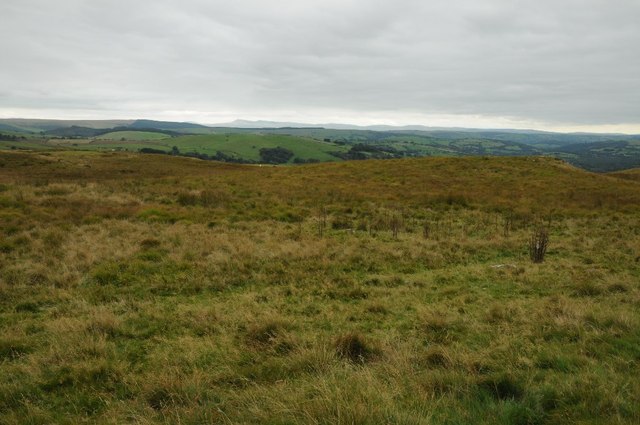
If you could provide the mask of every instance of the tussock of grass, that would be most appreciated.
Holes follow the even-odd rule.
[[[336,338],[335,343],[336,353],[339,357],[354,363],[364,364],[365,363],[372,360],[380,354],[380,350],[365,338],[362,334],[355,332],[349,332]]]
[[[366,307],[366,311],[370,313],[381,315],[385,315],[389,313],[389,312],[386,306],[380,303],[372,303]]]
[[[445,343],[449,343],[457,339],[460,333],[464,332],[465,326],[460,320],[449,313],[442,311],[427,310],[419,315],[418,333],[425,338],[427,342]]]
[[[422,355],[420,359],[421,361],[420,363],[428,367],[433,368],[441,367],[447,369],[453,367],[453,360],[448,352],[445,348],[437,346],[430,346]]]
[[[507,374],[503,374],[501,375],[490,376],[481,378],[477,385],[482,389],[487,392],[497,399],[501,400],[518,399],[522,398],[525,392],[521,381]]]
[[[0,341],[0,359],[5,360],[15,360],[29,353],[32,349],[26,343],[19,339],[3,338]]]
[[[157,239],[153,238],[147,238],[141,241],[140,242],[140,247],[145,250],[157,248],[161,245],[161,241]]]
[[[247,327],[246,334],[246,340],[248,345],[254,348],[263,349],[270,349],[278,353],[283,354],[287,353],[293,349],[295,345],[295,341],[289,336],[288,331],[291,327],[289,323],[281,319],[275,318],[268,318],[259,322],[253,323]]]

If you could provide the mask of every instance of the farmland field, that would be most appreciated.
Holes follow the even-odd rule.
[[[147,148],[165,152],[170,152],[174,146],[183,154],[192,153],[204,154],[213,156],[220,152],[235,158],[239,158],[250,161],[259,161],[261,148],[284,148],[290,150],[294,155],[294,159],[321,161],[335,161],[340,159],[330,154],[334,152],[346,152],[348,148],[340,145],[306,138],[286,135],[234,134],[190,135],[173,137],[161,133],[134,131],[123,131],[109,133],[98,137],[94,140],[80,139],[49,140],[45,145],[38,145],[40,149],[54,146],[66,149],[85,150],[115,150],[136,151]],[[33,147],[24,142],[15,142],[11,143],[24,148]],[[10,142],[2,142],[8,145]]]
[[[553,158],[529,157],[430,158],[332,163],[287,167],[228,164],[187,158],[117,152],[60,151],[38,152],[2,151],[0,163],[0,423],[74,423],[473,424],[638,424],[640,420],[640,187],[634,171],[611,175],[588,173]],[[254,140],[244,137],[240,148],[231,135],[177,137],[163,141],[182,150],[199,148],[239,149],[252,156]],[[532,263],[528,249],[533,230],[546,229],[550,241],[543,263]],[[259,140],[285,147],[282,136],[255,136]],[[291,145],[301,157],[313,152]]]
[[[134,141],[157,140],[166,139],[172,137],[166,134],[156,132],[136,131],[115,131],[97,136],[96,139],[101,140],[127,140]]]
[[[215,154],[217,150],[230,154],[236,154],[246,159],[256,160],[260,158],[259,149],[264,148],[282,147],[291,150],[298,157],[302,159],[316,159],[321,161],[336,160],[329,152],[347,150],[343,147],[306,138],[283,135],[241,134],[221,134],[219,135],[183,136],[174,140],[177,147],[185,151],[191,150],[203,153]]]

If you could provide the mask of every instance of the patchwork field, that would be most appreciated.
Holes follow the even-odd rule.
[[[640,136],[623,134],[555,133],[521,130],[428,129],[416,130],[388,127],[376,130],[366,129],[336,129],[317,127],[289,127],[263,128],[210,127],[193,123],[144,120],[119,121],[115,120],[91,121],[0,119],[0,149],[27,150],[45,150],[60,149],[165,153],[235,163],[261,163],[274,164],[323,162],[349,160],[407,158],[431,156],[457,157],[464,156],[547,156],[560,159],[580,168],[596,172],[613,172],[640,167]]]
[[[193,151],[213,155],[218,151],[250,160],[256,160],[260,158],[259,152],[261,148],[273,148],[280,147],[291,150],[295,156],[301,159],[314,159],[320,161],[329,161],[338,159],[328,153],[330,152],[348,150],[342,146],[301,137],[273,134],[217,134],[213,135],[181,136],[171,141],[182,151],[186,152]]]
[[[636,424],[640,422],[640,187],[633,171],[611,176],[589,173],[552,158],[431,158],[331,163],[286,167],[229,164],[178,157],[115,152],[6,152],[0,155],[0,424],[88,423],[457,424]],[[534,230],[548,231],[549,244],[543,263],[531,262],[529,248]],[[198,144],[201,136],[188,136],[181,138],[185,146]]]
[[[293,155],[290,162],[295,160],[332,161],[341,160],[331,152],[346,152],[349,148],[337,144],[320,141],[302,137],[274,134],[231,134],[189,135],[174,137],[161,133],[133,131],[119,131],[97,136],[94,140],[86,139],[65,139],[57,140],[53,139],[46,141],[46,146],[39,145],[39,149],[56,147],[65,149],[110,151],[117,150],[136,152],[142,149],[151,149],[161,152],[169,153],[175,146],[181,154],[195,153],[214,156],[219,152],[230,157],[250,161],[260,161],[260,150],[266,148],[283,148],[291,151]],[[0,142],[6,145],[33,148],[26,142]]]

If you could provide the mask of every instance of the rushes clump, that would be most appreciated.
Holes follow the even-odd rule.
[[[543,227],[537,227],[533,232],[530,237],[529,242],[529,253],[531,261],[535,263],[542,263],[544,259],[547,250],[549,239],[549,237],[547,229]]]

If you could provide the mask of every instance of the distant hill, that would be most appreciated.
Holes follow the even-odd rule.
[[[17,119],[0,119],[0,125],[7,125],[15,127],[20,131],[33,132],[48,131],[60,128],[73,126],[100,129],[104,129],[119,126],[126,126],[132,124],[134,120],[59,120],[37,119],[25,119],[19,118]]]
[[[389,125],[361,125],[337,123],[308,123],[255,120],[243,120],[239,119],[227,123],[209,124],[208,127],[225,127],[251,129],[266,129],[297,128],[301,129],[318,128],[337,130],[363,130],[393,132],[404,131],[414,131],[438,134],[457,134],[464,133],[468,137],[480,136],[485,137],[508,134],[532,135],[553,139],[560,136],[570,139],[579,140],[585,137],[589,139],[593,138],[598,139],[636,137],[640,137],[640,135],[630,135],[615,133],[561,133],[529,129],[482,129],[462,127],[446,127],[415,125],[403,125],[399,126]]]
[[[19,132],[24,132],[25,130],[19,127],[5,123],[4,124],[1,120],[0,123],[0,131]]]
[[[607,172],[640,166],[640,135],[575,133],[557,133],[532,130],[447,128],[417,126],[359,126],[347,124],[329,124],[313,125],[291,122],[237,120],[233,122],[211,126],[187,122],[160,121],[144,119],[132,120],[58,120],[0,119],[0,131],[29,138],[30,143],[46,143],[46,139],[37,141],[41,134],[54,140],[57,148],[138,150],[143,149],[166,153],[176,146],[181,153],[208,159],[242,162],[260,162],[260,149],[282,148],[290,151],[289,161],[330,161],[437,156],[523,156],[540,155],[557,157],[590,171]],[[64,139],[86,139],[93,142],[64,143]],[[96,138],[105,140],[101,145]]]
[[[208,128],[206,126],[199,124],[184,122],[157,121],[150,120],[141,119],[135,121],[127,127],[135,129],[136,128],[152,129],[173,130],[180,130],[198,128]]]
[[[46,131],[47,135],[62,137],[93,137],[105,131],[104,129],[99,129],[87,127],[75,126],[76,125],[68,127],[61,127]]]

